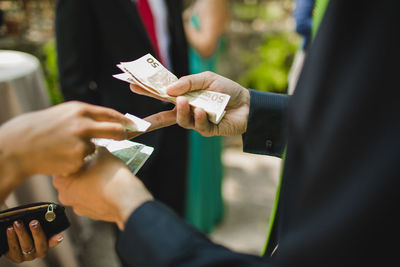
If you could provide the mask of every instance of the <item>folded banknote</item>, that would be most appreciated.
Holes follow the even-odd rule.
[[[133,115],[132,114],[126,113],[124,116],[131,120],[133,122],[134,126],[129,128],[128,130],[135,132],[144,132],[150,127],[151,123],[144,120]]]
[[[118,141],[111,139],[93,138],[92,142],[99,146],[105,147],[107,150],[125,162],[125,163],[132,172],[135,175],[153,152],[154,148],[145,145],[140,143],[133,142],[128,140]],[[125,117],[129,118],[134,124],[134,126],[129,128],[130,131],[140,132],[144,132],[150,127],[151,123],[126,112]]]
[[[137,85],[151,93],[174,103],[176,98],[168,95],[166,91],[169,85],[178,80],[176,76],[165,68],[161,63],[150,54],[146,54],[146,55],[134,61],[128,62],[122,62],[117,65],[123,72],[112,76],[116,78]],[[186,93],[185,95],[188,99],[190,105],[204,109],[208,115],[209,120],[215,124],[218,124],[225,114],[225,108],[229,101],[230,97],[229,95],[209,90],[197,90]]]
[[[91,140],[98,146],[103,146],[110,152],[125,162],[125,163],[132,172],[134,174],[136,174],[150,156],[154,150],[154,148],[140,143],[134,142],[127,140],[119,141],[108,139],[95,138]]]

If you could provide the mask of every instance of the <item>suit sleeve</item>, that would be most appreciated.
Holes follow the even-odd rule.
[[[94,53],[96,47],[95,42],[93,15],[91,7],[90,1],[72,0],[58,0],[56,10],[56,33],[59,75],[60,83],[65,100],[78,100],[91,103],[96,103],[97,101],[96,83],[94,81],[94,66],[95,62]]]
[[[286,143],[287,115],[287,110],[290,96],[286,95],[250,90],[250,109],[246,134],[245,132],[242,137],[243,141],[243,150],[246,152],[281,157]]]
[[[161,203],[155,201],[151,201],[144,204],[134,211],[125,226],[125,230],[120,235],[117,241],[117,251],[120,256],[128,266],[190,266],[194,267],[199,266],[266,266],[267,259],[255,256],[233,252],[222,246],[212,243],[207,237],[190,226],[180,219],[168,208]]]

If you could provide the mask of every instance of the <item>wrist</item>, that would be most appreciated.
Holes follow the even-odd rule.
[[[13,119],[0,127],[0,164],[3,166],[0,169],[0,173],[3,178],[7,177],[11,177],[15,180],[20,181],[29,175],[26,171],[25,161],[23,153],[21,153],[19,148],[23,145],[17,141],[21,138],[15,130],[15,125],[14,121],[17,119]]]
[[[142,199],[141,201],[133,203],[131,203],[131,205],[125,207],[125,209],[120,211],[119,213],[119,217],[116,223],[120,231],[123,231],[125,228],[125,226],[131,215],[141,206],[146,202],[154,200],[153,197],[149,197],[151,198]]]
[[[20,170],[19,165],[18,158],[13,155],[7,155],[4,149],[0,149],[0,203],[2,203],[11,192],[23,181],[24,177],[23,173]]]
[[[115,219],[115,222],[120,230],[123,231],[126,223],[129,218],[133,212],[143,204],[148,201],[153,200],[153,197],[140,180],[136,177],[132,175],[129,170],[125,168],[119,171],[124,171],[129,172],[123,175],[117,174],[117,176],[125,178],[119,180],[116,185],[114,193],[111,192],[114,200],[113,202],[117,212]]]
[[[7,139],[2,137],[0,133],[0,166],[1,164],[0,172],[0,176],[2,180],[7,179],[11,179],[13,182],[18,183],[24,178],[24,173],[23,169],[21,165],[22,159],[15,153],[12,148],[11,149],[12,144],[1,141],[6,141]]]
[[[125,205],[120,205],[119,214],[118,218],[116,222],[117,225],[120,230],[123,231],[125,227],[126,223],[131,215],[141,206],[146,202],[154,200],[152,196],[149,193],[149,196],[125,203]]]

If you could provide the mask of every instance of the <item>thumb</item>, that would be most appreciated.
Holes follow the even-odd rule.
[[[166,90],[168,95],[173,96],[179,96],[184,94],[190,91],[200,90],[204,89],[208,89],[213,81],[217,78],[216,74],[208,71],[200,73],[181,77],[178,81],[177,81],[171,84]]]
[[[192,86],[190,85],[192,84],[191,81],[190,76],[186,76],[181,78],[175,82],[169,85],[167,89],[166,90],[167,94],[171,96],[175,96],[175,97],[186,93],[189,91]]]
[[[108,149],[102,146],[98,146],[96,152],[95,158],[97,159],[106,157],[110,155],[113,155],[107,150]]]
[[[48,244],[49,248],[53,248],[57,246],[60,242],[61,243],[64,238],[62,234],[58,234],[53,236],[49,239]]]

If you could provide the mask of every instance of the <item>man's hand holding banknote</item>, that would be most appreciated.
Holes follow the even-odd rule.
[[[118,65],[125,72],[120,74],[114,75],[114,77],[130,83],[130,87],[132,91],[138,94],[145,95],[162,100],[171,102],[176,104],[174,110],[163,112],[144,118],[152,124],[149,130],[165,127],[177,123],[182,127],[189,129],[194,129],[204,136],[229,136],[241,134],[245,132],[249,110],[249,104],[250,98],[248,90],[236,83],[230,80],[211,72],[206,72],[199,74],[187,76],[178,79],[158,62],[155,58],[148,54],[139,59],[131,62],[122,63]]]

